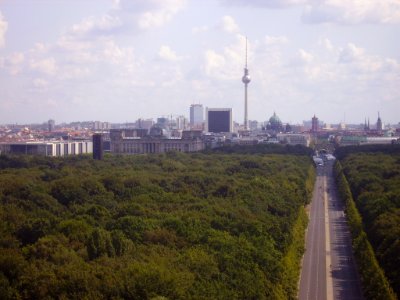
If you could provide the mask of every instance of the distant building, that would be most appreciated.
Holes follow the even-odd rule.
[[[188,119],[184,116],[180,115],[182,116],[178,116],[172,117],[170,118],[167,123],[167,127],[163,126],[162,127],[165,129],[182,131],[187,129],[189,125]],[[160,126],[161,125],[157,124],[158,125]]]
[[[318,132],[319,128],[319,123],[318,119],[315,115],[314,113],[314,116],[312,118],[312,125],[311,132],[316,133],[314,132]]]
[[[283,127],[282,123],[280,119],[276,114],[274,111],[273,117],[272,115],[269,119],[269,120],[266,125],[266,129],[272,131],[279,132],[283,131]]]
[[[254,120],[250,120],[248,121],[249,125],[249,129],[252,131],[254,131],[258,129],[259,128],[259,124],[258,121]]]
[[[338,130],[346,130],[346,123],[344,122],[340,122],[338,126]]]
[[[294,124],[290,125],[291,127],[291,132],[296,133],[300,133],[306,131],[306,129],[304,125],[300,124]]]
[[[178,116],[176,117],[176,121],[175,128],[173,129],[181,130],[185,130],[187,129],[189,124],[188,125],[188,121],[186,117],[182,116]]]
[[[232,109],[230,108],[206,108],[206,132],[219,133],[225,133],[232,132],[233,130],[233,126]]]
[[[136,126],[137,128],[150,130],[150,129],[154,124],[154,123],[153,119],[138,119],[136,122]]]
[[[94,134],[93,137],[93,159],[100,160],[102,160],[103,156],[104,147],[103,144],[103,135],[101,134]]]
[[[370,124],[369,119],[368,117],[368,122],[367,124],[367,120],[365,117],[364,130],[365,131],[370,131]]]
[[[377,121],[376,126],[377,131],[382,131],[384,128],[382,121],[380,117],[380,113],[378,111],[378,117]]]
[[[400,140],[396,137],[367,137],[367,139],[366,143],[369,144],[392,144],[400,142],[398,141]]]
[[[92,141],[88,140],[81,140],[77,141],[71,140],[73,141],[48,141],[22,142],[4,143],[0,143],[0,152],[3,154],[21,154],[32,155],[55,156],[61,156],[76,155],[92,153],[93,149],[93,145]]]
[[[277,136],[277,140],[281,143],[292,145],[303,145],[307,147],[309,146],[310,142],[310,135],[308,134],[303,134],[285,133],[278,133]]]
[[[150,130],[155,132],[151,135],[146,135],[142,137],[137,136],[133,136],[130,130],[118,129],[120,130],[110,130],[110,136],[111,152],[117,154],[135,154],[158,153],[162,153],[171,151],[186,152],[194,152],[203,150],[205,146],[204,142],[199,137],[202,132],[194,131],[183,131],[182,138],[174,138],[172,139],[163,137],[163,129],[158,127],[154,127]],[[158,129],[157,133],[156,135],[154,128]]]
[[[384,137],[376,136],[372,137],[362,136],[356,136],[352,135],[350,136],[345,136],[339,137],[339,141],[338,141],[340,146],[356,145],[375,144],[389,144],[396,143],[398,138],[396,137]]]
[[[55,128],[55,120],[51,119],[49,120],[48,121],[48,130],[49,132],[53,132]]]
[[[117,140],[133,138],[141,138],[147,136],[148,132],[147,129],[134,129],[128,128],[130,129],[111,129],[110,132],[110,140]]]
[[[182,132],[182,139],[188,140],[189,139],[198,139],[202,138],[202,131],[200,130],[187,130]]]
[[[166,129],[168,128],[170,124],[170,120],[168,118],[164,117],[161,117],[157,118],[157,120],[156,125],[161,128]]]
[[[93,122],[93,129],[97,131],[104,130],[110,130],[111,128],[111,124],[108,122],[104,122],[97,121]]]
[[[203,105],[199,104],[192,104],[190,107],[190,125],[193,127],[203,126],[202,125],[204,121],[204,110]]]

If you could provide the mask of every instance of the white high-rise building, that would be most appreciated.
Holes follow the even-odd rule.
[[[190,125],[196,127],[196,126],[200,126],[203,124],[204,120],[204,112],[203,105],[201,104],[192,104],[190,107]]]
[[[184,130],[188,128],[188,125],[187,118],[186,118],[183,116],[177,116],[176,119],[176,129],[180,130]]]
[[[94,121],[93,124],[93,129],[96,130],[107,130],[111,129],[111,124],[108,122]]]

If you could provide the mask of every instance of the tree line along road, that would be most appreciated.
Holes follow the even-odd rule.
[[[354,299],[364,299],[361,291],[361,287],[352,252],[351,242],[351,238],[344,211],[344,204],[338,197],[333,176],[333,161],[327,161],[324,166],[319,166],[317,170],[317,176],[314,188],[312,200],[309,209],[309,223],[306,236],[306,251],[302,263],[302,267],[299,290],[299,300],[345,299],[347,300]]]

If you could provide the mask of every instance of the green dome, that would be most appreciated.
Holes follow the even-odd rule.
[[[282,123],[280,119],[276,114],[275,111],[273,115],[273,116],[270,117],[267,125],[267,129],[272,130],[278,131],[282,130]]]
[[[281,125],[282,123],[280,119],[276,114],[274,111],[273,117],[272,115],[269,120],[269,121],[271,125],[274,124],[279,124]]]

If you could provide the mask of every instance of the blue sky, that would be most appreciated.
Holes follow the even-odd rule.
[[[189,104],[200,103],[209,107],[232,107],[235,121],[243,122],[243,85],[241,81],[244,66],[245,36],[248,36],[249,58],[248,65],[252,81],[249,85],[249,120],[266,121],[275,111],[284,122],[299,123],[315,114],[328,123],[348,122],[361,123],[367,116],[375,123],[379,110],[384,123],[398,123],[400,119],[400,0],[146,0],[68,0],[0,0],[0,123],[18,123],[43,122],[51,118],[58,122],[84,120],[98,120],[114,122],[134,121],[138,118],[154,118],[164,115],[189,115]]]

